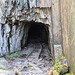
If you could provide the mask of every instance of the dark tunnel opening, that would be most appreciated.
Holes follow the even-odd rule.
[[[45,25],[41,23],[32,23],[29,29],[28,34],[27,43],[35,43],[39,42],[43,43],[48,44],[48,27]]]

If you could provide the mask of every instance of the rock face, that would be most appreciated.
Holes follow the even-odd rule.
[[[0,58],[0,68],[6,69],[10,69],[11,67],[11,66],[8,62],[8,61],[4,59],[6,58]]]
[[[57,1],[57,5],[56,2],[54,2],[52,0],[52,3],[51,2],[51,0],[42,0],[44,1],[38,0],[5,0],[4,16],[1,12],[0,13],[2,14],[0,20],[0,38],[1,36],[0,43],[0,56],[2,56],[6,54],[6,53],[10,53],[23,49],[21,48],[25,46],[27,42],[28,34],[29,30],[33,23],[43,25],[45,29],[46,30],[48,35],[47,34],[48,39],[48,43],[49,49],[51,49],[52,56],[54,54],[53,47],[53,34],[54,36],[54,44],[61,43],[60,40],[61,42],[61,34],[60,30],[61,32],[60,23],[60,16],[58,14],[59,14],[59,11],[53,10],[56,8],[54,8],[55,6],[58,10],[59,1]],[[53,15],[57,16],[55,18],[55,20]],[[53,6],[53,2],[55,5],[53,7],[52,4]],[[44,31],[40,31],[43,32],[44,35]],[[56,35],[60,34],[59,35],[59,36]],[[1,11],[3,11],[2,9]],[[55,11],[56,13],[54,13]],[[56,14],[58,15],[56,15],[54,14]],[[59,20],[56,20],[57,19]]]
[[[3,13],[4,11],[5,0],[0,0],[0,7],[2,11]],[[1,14],[0,13],[0,15],[1,15]]]
[[[0,26],[0,56],[2,56],[6,54],[6,53],[10,53],[21,50],[23,46],[24,47],[26,45],[27,41],[29,28],[31,27],[31,24],[36,23],[42,25],[40,24],[44,25],[45,28],[48,33],[49,31],[48,36],[48,44],[52,51],[53,51],[52,38],[53,37],[52,34],[52,30],[51,15],[51,1],[49,0],[43,0],[45,1],[37,0],[39,1],[35,0],[30,0],[32,1],[28,0],[6,0],[5,3],[5,11],[4,16],[1,17]]]
[[[64,0],[59,1],[61,2],[61,16],[62,30],[62,34],[63,44],[62,42],[63,47],[63,51],[65,56],[66,56],[68,63],[71,68],[71,69],[74,73],[74,75],[75,75],[75,20],[74,22],[75,18],[75,5],[74,4],[75,0],[65,0],[67,1]],[[65,10],[66,10],[66,11],[65,12]]]
[[[60,0],[52,0],[52,17],[53,23],[52,21],[53,26],[53,30],[54,40],[54,44],[61,44],[62,40],[61,42],[62,38],[61,40],[61,22],[60,9]]]

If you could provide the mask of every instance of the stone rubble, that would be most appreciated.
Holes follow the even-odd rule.
[[[8,57],[4,57],[7,59],[3,59],[7,61],[9,65],[11,65],[12,68],[8,70],[9,69],[2,70],[4,69],[0,69],[0,74],[6,75],[15,75],[15,72],[17,74],[18,73],[20,75],[47,75],[47,71],[49,71],[51,66],[53,65],[53,62],[48,60],[50,59],[48,58],[52,58],[48,55],[50,54],[48,54],[47,53],[49,52],[46,52],[45,51],[48,51],[46,50],[49,48],[45,47],[44,46],[44,53],[43,51],[42,54],[46,54],[47,56],[44,55],[44,58],[41,56],[38,60],[37,55],[35,56],[32,54],[36,53],[34,54],[39,53],[39,48],[41,47],[37,46],[38,48],[38,53],[36,49],[35,50],[29,57],[26,57],[26,56],[30,50],[30,47],[32,50],[33,46],[31,46],[31,43],[27,48],[21,51],[20,52],[21,56],[19,57],[14,57],[10,58]],[[5,64],[4,66],[6,66]],[[45,58],[47,59],[44,59]],[[6,74],[5,73],[6,71]]]

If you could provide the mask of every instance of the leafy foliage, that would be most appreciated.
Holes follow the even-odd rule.
[[[59,59],[65,59],[65,56],[63,56]]]

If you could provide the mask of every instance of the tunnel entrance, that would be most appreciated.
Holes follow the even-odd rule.
[[[33,22],[30,22],[26,23],[24,30],[24,34],[22,42],[22,47],[24,45],[23,49],[24,47],[25,49],[24,50],[23,55],[25,55],[25,57],[29,58],[35,61],[35,59],[39,60],[40,58],[45,59],[49,62],[50,58],[50,53],[51,55],[50,51],[49,46],[50,48],[50,43],[49,45],[50,40],[49,36],[50,34],[48,25],[42,24],[44,23]],[[25,48],[25,44],[26,44],[26,48]]]
[[[30,43],[36,43],[40,42],[41,43],[46,43],[44,44],[48,45],[48,27],[41,23],[31,23],[28,33],[27,44]]]
[[[33,22],[30,22],[26,23],[26,24],[24,28],[24,35],[21,42],[22,42],[21,47],[22,45],[22,49],[26,47],[25,52],[24,52],[27,56],[28,57],[32,57],[37,58],[41,57],[42,59],[43,57],[47,59],[48,60],[49,60],[51,52],[50,45],[50,34],[48,25],[42,24],[44,23]]]

